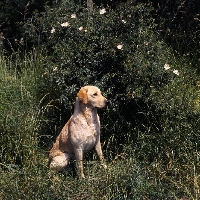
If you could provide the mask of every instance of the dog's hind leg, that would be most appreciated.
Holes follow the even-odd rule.
[[[51,170],[60,171],[67,171],[68,169],[68,165],[70,157],[70,155],[66,153],[63,153],[59,155],[52,158],[52,160],[50,162],[50,168]]]

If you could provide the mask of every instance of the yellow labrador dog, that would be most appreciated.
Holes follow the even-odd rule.
[[[94,86],[86,86],[81,88],[77,95],[76,99],[74,112],[68,122],[67,122],[58,136],[55,143],[50,151],[49,157],[50,163],[50,168],[57,171],[61,171],[67,169],[69,159],[75,155],[79,176],[84,179],[83,166],[83,153],[88,151],[94,147],[99,157],[104,168],[107,168],[104,159],[100,142],[100,122],[99,117],[97,113],[97,108],[101,108],[105,107],[108,101],[105,97],[102,96],[100,89]]]

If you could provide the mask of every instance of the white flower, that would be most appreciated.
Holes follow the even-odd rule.
[[[104,8],[102,9],[100,9],[100,14],[105,14],[106,13],[106,9]]]
[[[179,75],[179,71],[177,70],[173,70],[173,72],[174,74]]]
[[[71,17],[72,18],[76,18],[76,14],[72,14]]]
[[[121,45],[120,43],[118,46],[117,44],[117,49],[122,49],[123,47],[122,43]]]
[[[170,68],[169,64],[165,64],[164,67],[165,70],[171,69]]]
[[[55,67],[54,66],[53,71],[57,71],[58,69],[59,68]]]
[[[71,25],[67,22],[61,24],[62,27],[67,27]]]
[[[83,30],[83,26],[82,26],[77,29],[80,31],[82,31]]]
[[[125,24],[127,22],[124,20],[121,21]]]
[[[53,27],[51,30],[52,35],[55,31],[55,28]]]

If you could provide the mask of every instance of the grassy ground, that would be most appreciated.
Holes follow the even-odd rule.
[[[14,58],[10,58],[0,57],[0,116],[0,171],[0,199],[56,199],[106,199],[143,199],[189,199],[198,200],[200,197],[200,181],[199,172],[200,168],[199,161],[198,142],[190,143],[177,144],[185,147],[179,156],[173,156],[173,152],[166,152],[165,160],[159,159],[150,162],[146,160],[136,159],[138,150],[134,145],[125,145],[121,153],[109,152],[108,147],[104,149],[105,158],[110,154],[115,155],[108,161],[108,171],[101,168],[95,155],[93,160],[90,155],[84,162],[84,167],[86,179],[79,181],[74,171],[65,174],[50,172],[47,165],[47,156],[48,152],[38,146],[39,137],[38,131],[44,119],[38,117],[41,112],[39,102],[36,101],[36,89],[41,82],[42,71],[38,70],[38,66],[43,65],[44,61],[42,57],[38,59],[34,54],[27,57],[23,62]],[[142,133],[136,129],[135,134],[146,140],[149,136],[149,129]],[[187,127],[185,135],[195,134],[194,130],[198,131],[198,122],[195,127]],[[194,96],[192,106],[199,113],[199,97]],[[170,96],[170,92],[177,92],[173,82],[166,89]],[[19,74],[16,69],[20,65],[22,70]],[[182,96],[178,95],[180,99],[188,98],[187,95]],[[191,147],[194,143],[197,147]],[[157,137],[156,134],[151,137]]]
[[[102,169],[97,161],[85,162],[85,169],[86,179],[79,181],[74,173],[62,174],[54,173],[48,170],[46,162],[39,157],[34,166],[26,169],[19,169],[7,168],[7,170],[1,171],[1,191],[0,195],[2,199],[80,199],[149,199],[180,199],[184,197],[187,199],[199,199],[199,193],[198,174],[195,174],[194,165],[187,166],[187,171],[185,171],[185,177],[179,177],[180,175],[179,168],[172,167],[171,170],[166,170],[160,169],[159,163],[157,166],[147,166],[145,167],[138,163],[134,159],[134,155],[127,151],[108,164],[108,170]]]

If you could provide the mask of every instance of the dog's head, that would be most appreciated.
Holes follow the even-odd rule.
[[[84,104],[88,106],[94,107],[97,108],[101,108],[105,107],[108,102],[108,100],[104,97],[103,97],[99,88],[94,86],[85,86],[81,88],[78,93],[77,96],[82,102]]]

